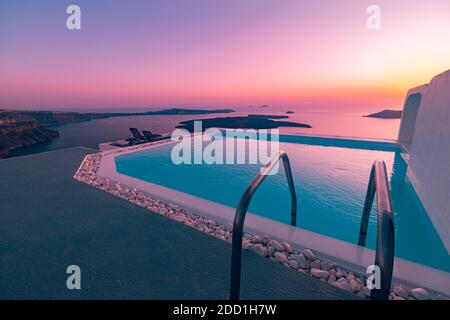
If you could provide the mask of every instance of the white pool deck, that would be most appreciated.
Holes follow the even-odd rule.
[[[289,242],[296,249],[308,248],[314,251],[319,258],[330,261],[364,275],[367,267],[374,264],[375,258],[375,250],[370,249],[312,232],[299,227],[295,227],[262,217],[249,212],[246,217],[245,226],[245,231],[256,235],[268,235],[276,239]],[[163,142],[146,144],[119,149],[104,151],[97,175],[118,182],[127,187],[139,189],[150,196],[161,200],[170,204],[174,204],[224,224],[232,224],[235,214],[235,209],[230,207],[145,181],[121,174],[116,171],[115,157],[126,154],[170,144],[176,142],[168,140]],[[394,264],[393,282],[413,287],[422,287],[450,296],[450,273],[412,262],[396,257]],[[397,142],[388,140],[368,140],[337,137],[315,136],[308,136],[300,135],[307,138],[318,139],[324,139],[328,138],[344,140],[351,142],[357,141],[402,148]],[[301,211],[297,218],[301,220]]]

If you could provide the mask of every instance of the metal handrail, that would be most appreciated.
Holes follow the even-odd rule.
[[[371,299],[384,300],[388,298],[390,291],[393,273],[394,255],[394,220],[387,172],[385,163],[381,160],[376,160],[372,167],[362,216],[358,246],[365,246],[368,228],[368,224],[369,218],[373,204],[375,193],[377,194],[377,203],[378,215],[376,248],[375,261],[375,265],[379,267],[381,272],[381,285],[380,289],[371,289]]]
[[[280,151],[263,169],[261,172],[254,177],[245,190],[238,204],[234,220],[233,228],[232,241],[231,277],[230,288],[230,300],[238,300],[240,295],[241,262],[242,254],[242,243],[243,229],[245,218],[251,199],[256,191],[279,160],[282,158],[291,196],[291,225],[296,226],[297,200],[290,162],[288,156],[284,151]]]

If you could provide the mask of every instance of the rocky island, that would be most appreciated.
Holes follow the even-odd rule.
[[[383,111],[367,115],[362,116],[364,117],[379,118],[384,119],[401,119],[402,115],[402,111],[400,110],[393,110],[385,109]]]
[[[276,121],[272,119],[284,119],[289,117],[287,116],[256,115],[250,115],[246,117],[222,117],[206,119],[202,119],[202,126],[203,130],[216,127],[218,128],[241,129],[273,129],[281,127],[292,127],[311,128],[311,125],[286,121]],[[185,129],[193,133],[194,129],[194,122],[200,120],[187,120],[180,123],[176,128]]]

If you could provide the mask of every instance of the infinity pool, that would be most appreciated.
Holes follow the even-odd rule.
[[[375,159],[385,160],[390,181],[392,201],[394,206],[396,235],[395,244],[396,256],[445,271],[450,272],[450,257],[413,189],[405,176],[407,166],[400,154],[401,150],[396,145],[371,143],[333,139],[318,139],[290,136],[280,136],[280,149],[286,151],[290,159],[298,198],[298,226],[317,233],[356,244],[358,239],[361,216],[371,167]],[[122,174],[235,208],[244,190],[249,182],[259,171],[261,165],[174,165],[171,159],[171,150],[175,144],[167,144],[115,157],[116,170]],[[256,193],[250,205],[249,212],[288,224],[290,223],[290,198],[284,171],[281,167],[276,175],[268,177]],[[376,228],[376,209],[375,206],[370,219],[367,243],[368,248],[375,248]]]

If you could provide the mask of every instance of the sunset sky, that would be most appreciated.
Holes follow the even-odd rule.
[[[0,108],[79,108],[164,107],[168,106],[207,107],[241,106],[252,104],[268,104],[276,106],[299,106],[303,105],[364,107],[373,106],[400,108],[407,89],[427,82],[436,74],[450,68],[450,0],[444,0],[344,0],[340,1],[260,0],[148,0],[81,1],[45,0],[38,1],[0,0]],[[82,14],[82,29],[69,31],[66,27],[66,7],[71,4],[80,5]],[[381,30],[369,30],[366,26],[367,8],[371,3],[381,7]]]

